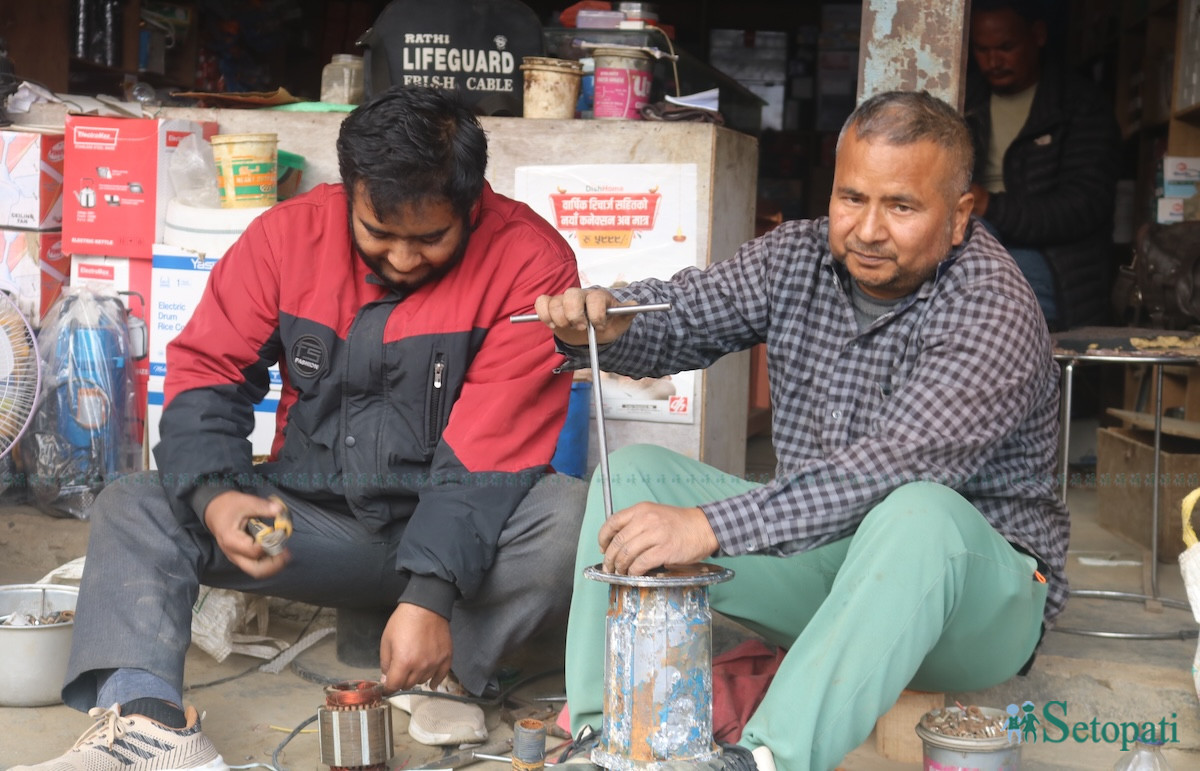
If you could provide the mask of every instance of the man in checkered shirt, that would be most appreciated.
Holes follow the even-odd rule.
[[[788,650],[774,680],[735,745],[728,745],[719,764],[729,768],[830,769],[863,740],[906,687],[930,691],[969,691],[996,685],[1023,669],[1065,602],[1068,516],[1055,493],[1059,379],[1045,323],[1030,287],[1004,248],[971,218],[972,140],[959,114],[926,93],[892,92],[871,97],[853,112],[840,135],[829,218],[786,223],[705,270],[685,269],[668,281],[646,280],[612,292],[596,288],[537,299],[538,316],[553,329],[571,366],[587,366],[587,317],[595,324],[603,369],[639,378],[702,368],[727,353],[767,344],[777,473],[766,485],[740,479],[661,448],[634,445],[613,453],[610,463],[615,514],[606,522],[595,487],[582,530],[567,644],[567,692],[573,728],[602,725],[606,584],[578,577],[584,567],[602,561],[605,571],[638,576],[659,566],[711,560],[736,571],[733,580],[710,588],[711,606]],[[634,303],[671,303],[671,312],[606,317],[606,307]]]

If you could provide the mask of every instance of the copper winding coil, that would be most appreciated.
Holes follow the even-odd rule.
[[[358,680],[352,680],[331,684],[325,688],[326,700],[326,706],[333,708],[360,708],[364,706],[377,706],[383,703],[383,684],[374,681]]]
[[[325,687],[326,704],[318,708],[318,737],[322,762],[328,765],[335,771],[343,769],[363,769],[367,771],[387,771],[386,761],[393,756],[393,738],[390,706],[384,701],[382,684],[371,681],[345,681]]]

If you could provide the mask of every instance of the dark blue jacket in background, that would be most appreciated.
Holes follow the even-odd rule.
[[[1055,277],[1059,328],[1105,323],[1110,315],[1110,286],[1114,270],[1112,240],[1114,206],[1121,139],[1112,104],[1091,81],[1074,75],[1055,63],[1046,60],[1026,122],[1004,155],[1003,174],[1006,192],[992,194],[984,218],[996,228],[1005,246],[1037,249],[1045,255]],[[974,179],[982,178],[991,131],[990,87],[977,71],[968,81],[965,116],[972,132],[976,152]]]

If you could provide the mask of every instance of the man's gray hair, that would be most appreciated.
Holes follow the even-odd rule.
[[[974,162],[974,151],[970,132],[961,115],[948,104],[924,91],[890,91],[877,94],[862,102],[847,119],[838,137],[837,147],[840,152],[843,139],[852,127],[857,138],[867,140],[878,137],[890,145],[905,146],[921,141],[930,141],[949,152],[954,175],[951,182],[955,196],[968,191]]]

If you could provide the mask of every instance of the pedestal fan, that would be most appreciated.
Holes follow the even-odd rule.
[[[0,277],[0,493],[12,482],[13,465],[10,452],[32,420],[39,392],[41,367],[37,349],[36,334],[14,300],[16,289],[14,285]]]

